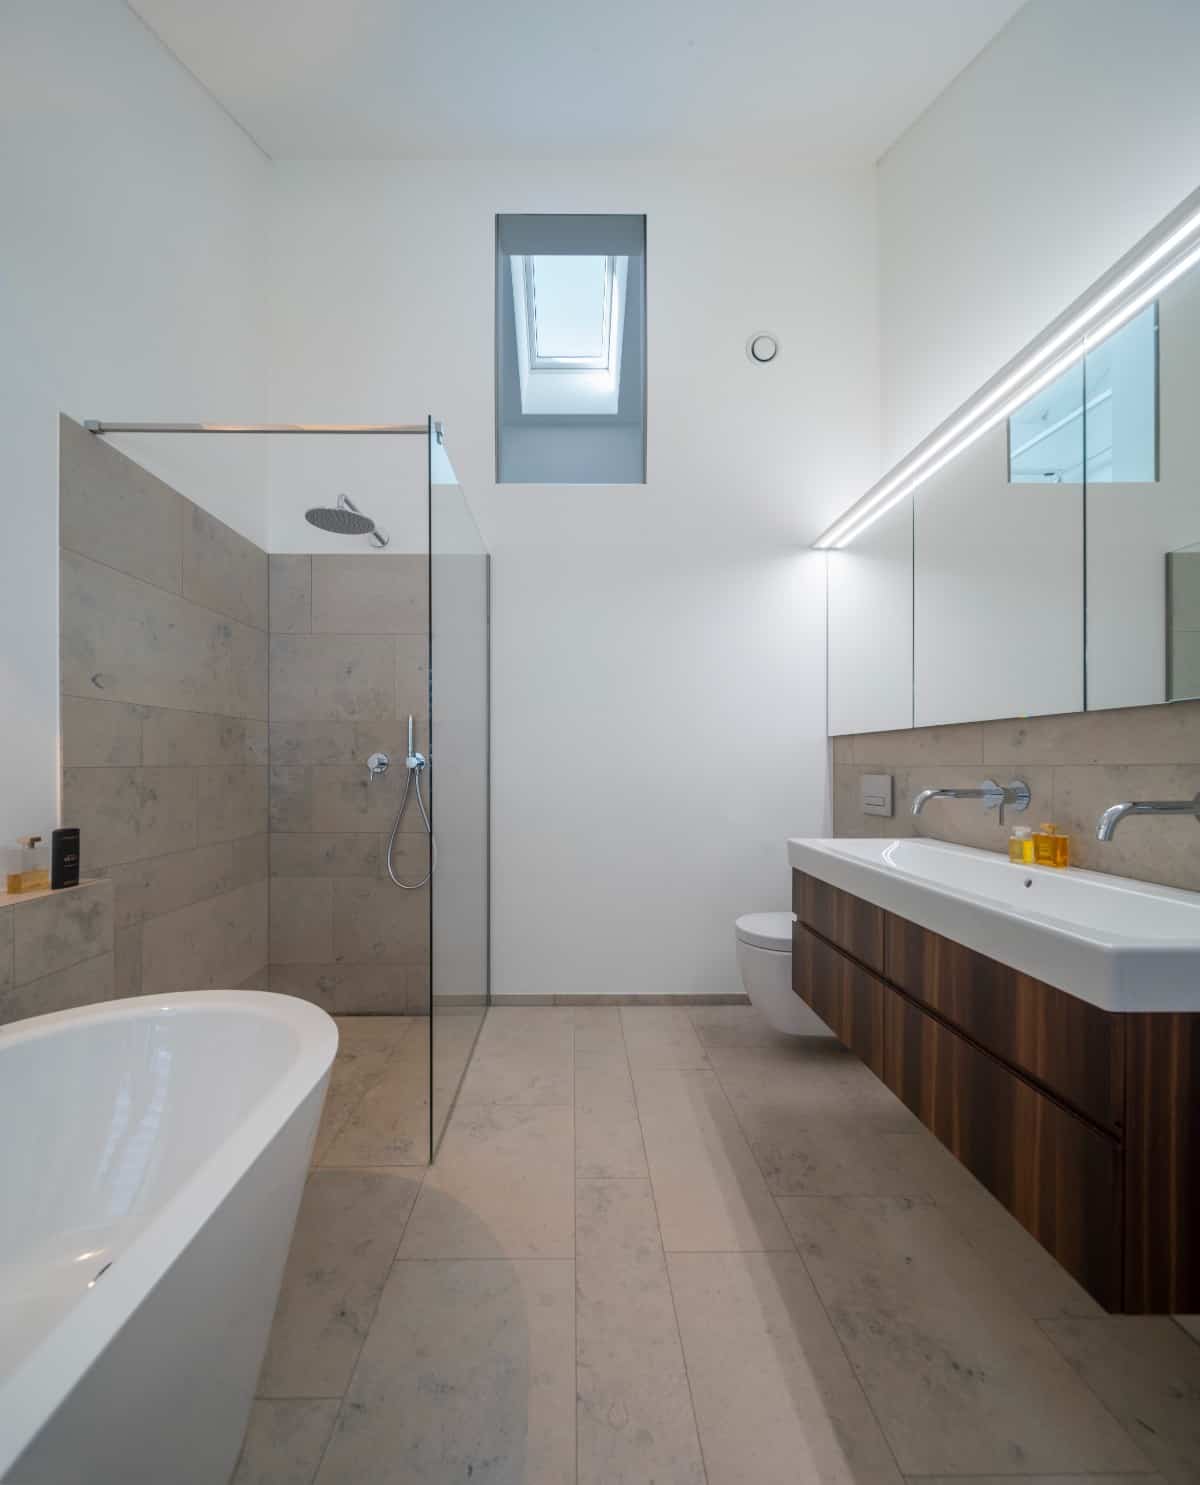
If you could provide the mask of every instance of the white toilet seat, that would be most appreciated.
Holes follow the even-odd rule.
[[[743,985],[751,1002],[768,1023],[778,1032],[794,1036],[829,1036],[828,1030],[792,987],[792,943],[794,920],[790,912],[747,913],[735,921],[736,957]]]
[[[743,915],[736,920],[735,931],[738,940],[757,948],[790,953],[792,948],[794,917],[791,912],[763,912]]]

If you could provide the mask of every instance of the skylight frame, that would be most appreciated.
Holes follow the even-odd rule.
[[[541,254],[509,254],[515,322],[517,359],[522,414],[531,416],[616,417],[620,411],[621,379],[630,259],[629,255],[587,254],[606,259],[605,283],[606,351],[599,357],[535,358],[535,322],[531,299],[532,277],[530,258]]]
[[[610,371],[613,365],[614,345],[613,306],[617,261],[614,255],[590,255],[604,258],[601,322],[601,342],[603,349],[597,356],[545,356],[538,354],[535,257],[556,255],[528,254],[523,257],[522,265],[525,287],[526,334],[530,369],[534,371]]]

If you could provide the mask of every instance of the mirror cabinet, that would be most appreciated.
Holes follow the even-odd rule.
[[[829,733],[842,734],[1163,703],[1200,697],[1200,270],[1200,263],[1177,276],[1104,337],[1077,338],[1068,365],[945,462],[934,458],[929,476],[845,543],[828,552]]]

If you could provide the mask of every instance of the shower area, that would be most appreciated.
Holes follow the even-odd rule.
[[[277,425],[74,423],[64,417],[61,432],[63,823],[81,826],[84,872],[113,879],[119,995],[217,987],[267,989],[312,1001],[339,1018],[404,1017],[402,1079],[391,1115],[389,1160],[420,1165],[435,1155],[489,1002],[489,557],[456,476],[441,425]],[[229,449],[253,444],[268,489],[269,537],[264,547],[236,531],[198,497]],[[349,1054],[377,1022],[342,1021]],[[190,466],[206,469],[202,480],[161,476]],[[180,441],[213,457],[177,459]]]

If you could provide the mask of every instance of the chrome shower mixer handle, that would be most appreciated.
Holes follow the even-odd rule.
[[[436,868],[437,851],[430,814],[421,790],[421,777],[428,760],[415,748],[414,717],[410,714],[408,721],[407,755],[405,759],[406,773],[403,793],[387,845],[385,863],[389,877],[396,886],[405,890],[415,890],[426,885]],[[411,792],[414,796],[417,808],[429,842],[430,861],[428,873],[417,882],[405,882],[398,876],[394,863],[396,843]],[[377,751],[367,758],[368,784],[385,775],[392,762],[387,752]]]

